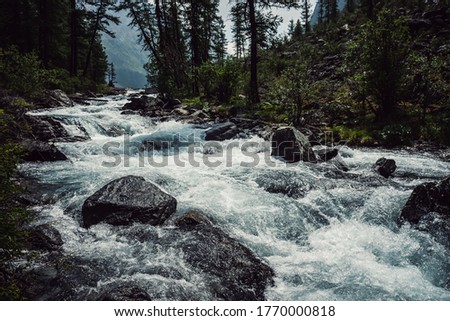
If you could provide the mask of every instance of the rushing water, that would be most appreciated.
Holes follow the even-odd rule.
[[[219,227],[251,249],[275,270],[275,286],[266,290],[266,297],[271,300],[450,300],[450,292],[444,288],[450,277],[450,251],[427,234],[406,226],[398,227],[397,219],[414,186],[446,176],[450,173],[450,164],[442,162],[430,155],[394,151],[345,149],[342,156],[351,169],[350,173],[363,178],[336,177],[336,171],[326,165],[300,164],[288,167],[278,160],[265,161],[267,150],[261,139],[256,137],[219,143],[227,150],[227,144],[258,143],[260,163],[249,166],[251,158],[239,148],[228,148],[228,162],[219,157],[210,161],[223,160],[214,168],[201,161],[204,156],[202,147],[181,147],[179,153],[156,152],[152,160],[159,163],[167,162],[167,166],[152,166],[137,150],[124,151],[124,136],[113,138],[108,136],[108,128],[119,128],[129,134],[131,143],[145,140],[149,137],[170,137],[172,133],[178,133],[181,141],[194,134],[196,141],[202,142],[205,129],[172,121],[156,124],[150,120],[136,115],[121,115],[121,108],[126,102],[125,95],[111,98],[104,104],[38,111],[33,114],[57,117],[71,134],[79,135],[81,125],[92,139],[84,142],[58,143],[59,147],[71,161],[51,163],[29,163],[22,166],[21,170],[45,183],[56,203],[40,208],[39,223],[50,223],[61,232],[66,253],[106,266],[104,276],[96,287],[78,289],[81,297],[94,292],[106,284],[119,281],[132,281],[138,284],[157,300],[213,299],[204,275],[194,270],[185,262],[181,248],[162,242],[173,227],[173,218],[162,227],[134,226],[120,228],[102,224],[86,229],[80,227],[82,205],[86,198],[111,180],[129,175],[137,175],[155,183],[178,200],[177,217],[190,209],[201,210]],[[388,181],[371,173],[371,167],[381,156],[396,159],[399,176]],[[266,192],[268,186],[296,187],[293,196]],[[143,242],[129,236],[143,228],[151,237]],[[192,158],[200,162],[198,166],[191,166]],[[108,155],[104,153],[104,144],[108,144]],[[119,159],[120,165],[110,166]]]

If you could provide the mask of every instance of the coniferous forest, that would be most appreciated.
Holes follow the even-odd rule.
[[[185,106],[177,111],[182,117],[190,109],[206,119],[217,122],[236,118],[254,121],[263,126],[290,126],[304,130],[312,136],[315,143],[325,145],[331,134],[335,142],[344,142],[350,147],[422,151],[441,156],[446,162],[450,160],[450,4],[448,0],[345,0],[318,0],[317,4],[309,0],[290,1],[248,0],[228,2],[232,37],[227,36],[225,21],[219,10],[220,0],[179,1],[175,0],[156,0],[149,4],[134,1],[0,0],[0,299],[17,300],[27,299],[21,280],[17,280],[13,262],[22,259],[32,261],[29,238],[34,234],[25,228],[34,220],[35,212],[28,210],[33,203],[27,195],[28,184],[18,168],[24,161],[30,161],[36,154],[39,161],[64,160],[65,156],[55,151],[54,140],[37,147],[30,142],[37,140],[36,130],[46,137],[61,137],[64,128],[50,117],[38,121],[50,124],[51,130],[43,130],[42,124],[30,119],[28,112],[54,107],[68,107],[77,104],[101,103],[107,96],[124,94],[125,89],[115,88],[116,74],[114,64],[109,61],[102,43],[102,36],[115,37],[110,27],[121,22],[116,16],[117,12],[125,12],[140,37],[136,40],[148,54],[146,93],[159,93],[161,106]],[[290,21],[287,31],[281,30],[283,17],[275,14],[273,8],[284,8],[294,11],[299,18]],[[81,141],[85,131],[71,140]],[[166,120],[168,113],[154,115]],[[131,104],[139,104],[143,101],[133,100]]]

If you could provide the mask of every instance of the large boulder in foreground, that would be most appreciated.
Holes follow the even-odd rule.
[[[175,198],[163,192],[160,188],[141,177],[132,176],[128,176],[116,180],[106,185],[86,200],[82,208],[82,214],[85,227],[89,227],[99,223],[105,223],[117,226],[122,225],[130,225],[137,222],[156,226],[162,224],[176,211],[177,203]]]
[[[249,301],[264,300],[266,287],[273,284],[273,280],[274,272],[269,266],[256,257],[253,252],[218,228],[213,225],[202,213],[196,212],[188,212],[176,221],[176,225],[183,234],[183,241],[181,245],[187,262],[195,268],[218,279],[218,282],[213,282],[213,293],[218,299],[236,301]]]
[[[273,135],[272,138],[272,156],[277,157],[282,157],[285,161],[289,163],[293,163],[301,161],[308,162],[317,162],[316,156],[307,137],[294,127],[286,127],[278,129]]]

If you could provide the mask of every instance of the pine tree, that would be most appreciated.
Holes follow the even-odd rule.
[[[70,0],[70,18],[69,22],[70,28],[70,54],[69,71],[71,76],[76,76],[78,71],[78,24],[79,26],[78,17],[78,12],[76,4],[76,0]]]
[[[301,13],[302,17],[303,20],[305,33],[311,32],[310,31],[310,13],[311,5],[309,0],[303,0],[302,5],[301,3],[302,15]]]
[[[325,3],[324,5],[325,0],[319,0],[318,2],[319,8],[318,19],[318,23],[320,24],[324,22],[324,9]]]
[[[94,82],[83,82],[83,84],[92,85],[96,83],[104,83],[107,69],[106,55],[102,46],[99,35],[100,31],[107,31],[105,27],[109,21],[100,21],[97,32],[92,32],[93,21],[92,14],[86,6],[74,0],[40,0],[5,0],[0,2],[0,48],[7,49],[14,46],[20,55],[25,55],[33,52],[37,53],[40,60],[40,69],[54,69],[59,74],[65,74],[60,72],[66,70],[71,77],[76,77],[79,63],[92,61],[85,64],[87,77]],[[76,90],[71,82],[65,83],[67,79],[63,78],[57,79],[60,86],[69,85],[67,90]]]
[[[261,25],[258,21],[258,17],[263,15],[259,14],[259,9],[268,9],[275,5],[291,8],[298,6],[295,2],[260,0],[261,1],[253,0],[247,0],[242,3],[244,9],[240,12],[246,17],[242,20],[249,20],[248,31],[250,42],[250,73],[249,96],[250,103],[255,104],[260,103],[258,80],[258,42],[267,38],[263,33],[259,34],[258,30],[261,30]],[[266,28],[266,31],[270,31],[271,29]],[[277,22],[272,20],[273,22]]]
[[[302,25],[299,19],[297,19],[297,20],[294,24],[294,20],[290,20],[290,22],[288,28],[288,34],[290,38],[290,40],[294,41],[298,40],[302,37],[303,31]]]
[[[94,49],[95,43],[98,38],[99,33],[102,32],[114,38],[114,34],[108,29],[110,23],[118,24],[120,19],[108,13],[108,9],[112,9],[111,5],[109,1],[103,0],[99,0],[92,3],[97,3],[97,8],[95,13],[89,12],[88,16],[91,36],[84,66],[83,76],[86,77],[91,59],[92,52]]]
[[[247,28],[245,22],[245,7],[243,3],[239,3],[231,8],[231,19],[233,23],[232,28],[233,39],[235,47],[236,55],[237,58],[241,58],[245,56],[246,48],[245,49],[246,43],[246,32]]]

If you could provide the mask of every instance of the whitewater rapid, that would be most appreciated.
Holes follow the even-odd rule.
[[[116,96],[94,105],[35,111],[33,115],[50,116],[59,119],[70,133],[76,136],[87,132],[91,139],[83,142],[57,143],[58,147],[70,161],[51,163],[27,163],[21,166],[22,172],[46,184],[48,195],[55,200],[54,204],[35,208],[40,214],[36,224],[49,223],[61,232],[66,253],[104,266],[104,275],[97,286],[77,289],[81,298],[87,298],[104,285],[119,281],[133,281],[143,288],[156,300],[212,300],[213,296],[202,273],[194,270],[186,262],[180,247],[166,244],[163,240],[173,227],[173,219],[191,209],[202,211],[220,228],[249,248],[275,270],[275,285],[266,290],[266,298],[273,300],[450,300],[450,292],[445,287],[450,278],[450,251],[425,233],[397,223],[400,212],[415,186],[423,182],[437,180],[450,174],[450,164],[441,161],[432,155],[374,149],[343,149],[350,173],[369,178],[363,181],[335,177],[331,167],[301,163],[295,166],[287,166],[279,160],[267,158],[268,146],[258,137],[220,142],[225,151],[231,142],[239,146],[253,142],[260,160],[257,164],[244,166],[253,160],[239,148],[233,147],[227,158],[211,158],[221,164],[212,167],[203,163],[205,127],[186,124],[173,121],[158,123],[138,115],[121,115],[121,109],[127,101],[127,96]],[[136,225],[120,228],[102,224],[86,229],[80,227],[82,203],[93,193],[110,181],[128,175],[137,175],[155,183],[178,200],[177,214],[162,227]],[[199,145],[193,148],[182,145],[178,152],[156,151],[151,160],[165,166],[152,166],[145,155],[136,150],[124,151],[124,142],[142,141],[149,137],[168,136],[177,133],[182,140],[192,136]],[[371,166],[381,157],[396,159],[399,174],[413,174],[417,177],[405,175],[388,180],[372,175]],[[283,186],[296,185],[301,194],[294,197],[268,192],[266,187],[274,184]],[[145,242],[132,236],[143,228],[150,236]],[[111,127],[127,134],[111,138],[108,134]],[[191,166],[192,159],[198,161],[199,165]],[[120,164],[110,165],[120,159]]]

